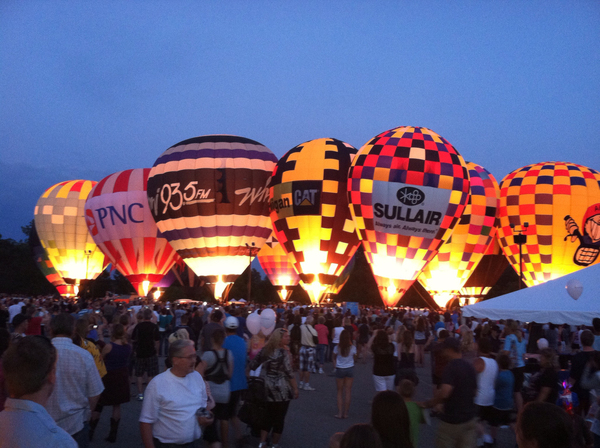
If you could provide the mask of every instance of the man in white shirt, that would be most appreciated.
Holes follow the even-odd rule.
[[[13,303],[12,305],[8,307],[9,317],[9,323],[12,324],[13,320],[16,315],[20,314],[24,305],[22,299],[13,299]]]
[[[204,381],[199,373],[195,371],[196,353],[193,341],[181,339],[174,342],[169,349],[169,354],[172,364],[171,368],[153,378],[146,388],[140,419],[140,430],[145,448],[160,448],[169,444],[174,444],[192,447],[202,434],[202,427],[211,424],[214,419],[197,415],[198,410],[207,406],[207,394]]]
[[[89,445],[89,422],[92,410],[95,408],[104,387],[92,356],[88,351],[74,344],[71,339],[75,324],[75,318],[69,314],[63,313],[56,316],[51,323],[51,328],[53,337],[52,344],[56,348],[58,357],[56,365],[56,381],[54,390],[45,406],[48,412],[60,427],[73,437],[81,448]]]

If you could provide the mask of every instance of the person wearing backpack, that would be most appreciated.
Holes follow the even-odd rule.
[[[204,432],[203,439],[210,445],[219,443],[228,427],[226,422],[228,418],[228,405],[230,397],[230,379],[233,373],[234,364],[234,360],[232,352],[222,347],[225,337],[225,333],[224,329],[220,328],[214,331],[211,336],[212,346],[212,350],[205,351],[202,356],[202,366],[198,369],[209,385],[211,392],[216,404],[212,411],[214,415],[214,420],[213,424],[207,427]],[[221,439],[217,430],[217,419],[220,423],[221,429]]]

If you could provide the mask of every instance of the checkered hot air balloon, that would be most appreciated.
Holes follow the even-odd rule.
[[[571,273],[596,262],[600,251],[600,172],[577,164],[561,162],[543,162],[519,168],[506,176],[501,183],[500,210],[500,222],[498,230],[499,244],[516,272],[520,273],[519,246],[514,240],[514,235],[520,231],[527,236],[527,242],[522,245],[523,281],[530,287]]]
[[[89,193],[97,182],[86,180],[73,180],[59,183],[47,189],[39,199],[34,211],[34,221],[38,235],[51,263],[68,284],[76,285],[75,294],[81,279],[94,279],[102,272],[104,265],[104,255],[93,240],[87,229],[84,212],[84,205]]]
[[[85,204],[86,221],[90,234],[112,265],[129,280],[140,296],[146,296],[153,285],[161,280],[175,262],[176,252],[160,233],[149,209],[146,190],[146,185],[150,168],[125,170],[109,175],[96,184],[90,193]]]
[[[484,168],[471,162],[467,162],[470,179],[470,196],[466,207],[450,238],[440,246],[438,253],[424,268],[418,279],[425,288],[432,296],[439,306],[444,307],[451,297],[459,294],[461,289],[479,263],[493,241],[496,230],[496,220],[499,204],[499,188],[495,177]]]
[[[286,253],[281,245],[273,235],[271,235],[258,253],[257,258],[262,268],[265,272],[270,281],[276,289],[282,301],[287,301],[292,292],[292,288],[299,283],[300,278],[293,265],[290,261]]]
[[[436,254],[441,244],[449,238],[466,205],[469,193],[469,180],[467,167],[462,157],[447,140],[428,129],[417,127],[399,127],[379,134],[362,147],[354,159],[349,173],[348,192],[351,212],[362,240],[366,255],[374,274],[383,302],[388,306],[394,306],[413,283],[423,268]]]
[[[227,283],[231,284],[247,267],[249,253],[256,254],[272,231],[268,213],[268,181],[277,160],[275,156],[269,149],[257,142],[243,137],[224,135],[212,135],[189,139],[172,146],[159,157],[151,170],[148,182],[148,199],[153,216],[159,229],[177,252],[198,276],[204,276],[215,285],[215,296],[221,297]]]
[[[54,286],[61,296],[69,297],[74,294],[74,285],[67,284],[54,267],[41,243],[34,225],[30,231],[29,242],[35,264],[50,283]]]
[[[273,172],[270,191],[271,219],[275,235],[284,249],[300,276],[301,283],[314,303],[318,303],[338,277],[357,249],[359,242],[348,206],[348,201],[346,193],[347,173],[356,149],[350,145],[332,138],[322,138],[303,143],[288,151],[278,162]]]

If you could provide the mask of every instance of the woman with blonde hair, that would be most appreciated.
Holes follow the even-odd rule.
[[[260,365],[261,369],[260,377],[264,378],[266,395],[265,403],[265,414],[262,423],[259,448],[267,447],[267,435],[272,431],[272,447],[278,448],[290,400],[299,396],[299,391],[293,372],[289,348],[290,338],[288,330],[284,328],[277,328],[273,332],[265,345],[249,364],[249,370],[256,370]]]

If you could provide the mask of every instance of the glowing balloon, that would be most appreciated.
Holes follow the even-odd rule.
[[[462,214],[468,199],[469,189],[469,179],[466,165],[462,157],[447,140],[428,129],[416,127],[400,127],[379,134],[361,148],[354,159],[349,174],[348,192],[351,212],[362,240],[366,255],[371,267],[383,301],[388,306],[394,306],[415,280],[424,266],[435,256],[442,243],[447,240]]]
[[[527,286],[533,286],[571,273],[596,262],[600,248],[600,172],[583,166],[562,162],[545,162],[527,166],[516,170],[505,177],[501,184],[500,211],[500,222],[498,230],[498,237],[501,247],[515,271],[519,274],[519,246],[514,240],[514,235],[522,230],[528,241],[522,245],[523,280]],[[529,226],[525,230],[525,222]]]
[[[583,286],[581,282],[578,280],[573,278],[568,281],[566,285],[566,289],[569,295],[575,300],[577,300],[581,295],[583,291]]]
[[[215,294],[218,298],[236,278],[247,268],[249,252],[256,254],[272,231],[268,213],[268,190],[267,183],[277,159],[268,148],[252,140],[237,136],[215,135],[193,138],[179,143],[165,151],[156,161],[148,179],[148,200],[157,226],[173,247],[198,276],[208,277],[215,287]]]
[[[74,285],[68,285],[54,267],[49,259],[47,254],[40,241],[36,231],[35,226],[33,226],[29,237],[29,243],[32,250],[34,262],[38,268],[50,283],[54,286],[61,296],[69,297],[74,294]]]
[[[424,268],[418,279],[425,288],[441,307],[447,302],[445,293],[457,295],[483,257],[493,240],[496,230],[496,220],[499,204],[499,186],[493,175],[482,167],[468,161],[467,166],[470,178],[470,193],[469,200],[459,222],[455,227],[450,238],[440,246],[438,253]],[[439,301],[435,298],[441,294],[445,295]]]
[[[246,319],[246,325],[250,333],[254,335],[258,333],[261,329],[261,318],[259,314],[255,312],[248,315]]]
[[[300,276],[303,285],[309,294],[312,302],[317,303],[327,291],[352,257],[360,243],[348,207],[348,201],[346,193],[347,173],[356,149],[341,141],[329,138],[323,138],[306,142],[288,151],[277,164],[273,172],[270,191],[271,218],[275,235],[281,244]]]
[[[258,253],[257,258],[262,268],[284,302],[288,299],[292,292],[292,288],[299,283],[299,277],[282,246],[272,234],[267,240],[261,249]]]
[[[160,234],[148,206],[146,184],[150,169],[132,169],[112,174],[101,180],[91,191],[85,204],[85,213],[87,226],[94,240],[115,268],[119,270],[132,284],[140,296],[146,296],[150,288],[161,279],[171,268],[175,261],[176,253],[165,238]]]
[[[84,209],[85,202],[90,191],[97,182],[85,180],[73,180],[59,183],[47,189],[39,199],[35,208],[35,225],[38,235],[51,263],[67,283],[78,285],[81,279],[94,279],[102,272],[104,265],[104,255],[95,243],[89,233],[85,222]]]

